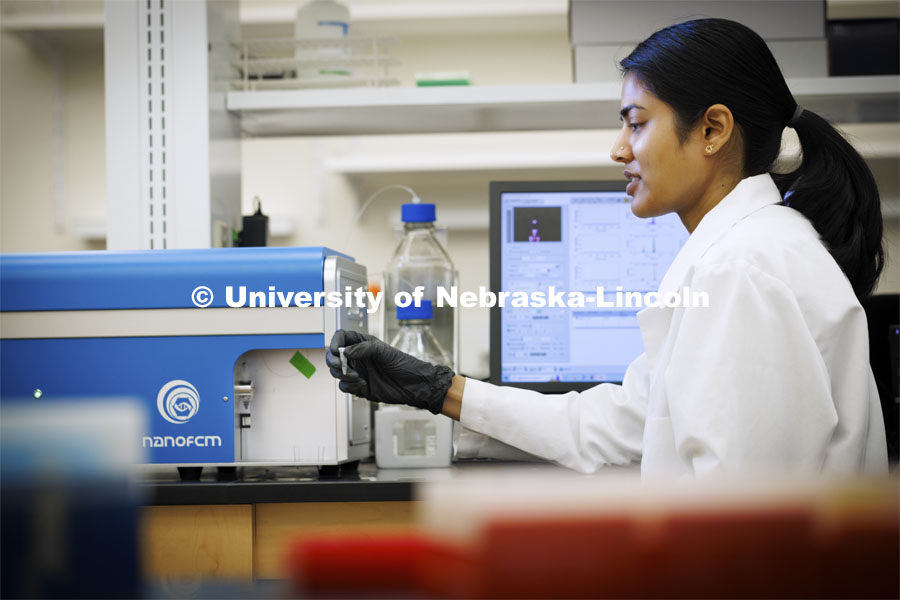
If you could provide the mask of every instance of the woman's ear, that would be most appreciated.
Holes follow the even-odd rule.
[[[708,154],[713,154],[718,150],[724,147],[731,139],[734,132],[734,128],[735,124],[733,115],[727,106],[720,104],[714,104],[707,109],[702,120],[703,128],[703,142],[710,151],[706,152]]]

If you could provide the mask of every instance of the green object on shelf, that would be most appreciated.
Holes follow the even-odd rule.
[[[467,86],[471,84],[470,75],[468,71],[438,71],[436,72],[417,72],[415,75],[417,87],[459,86]]]
[[[470,85],[470,81],[461,79],[462,80],[449,80],[433,81],[429,80],[423,81],[417,81],[417,87],[427,87],[450,86],[466,86]]]

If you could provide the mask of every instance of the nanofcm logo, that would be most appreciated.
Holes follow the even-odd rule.
[[[182,424],[187,422],[199,411],[199,395],[195,387],[189,382],[182,380],[172,380],[165,384],[158,393],[157,404],[159,412],[164,419],[174,424]]]

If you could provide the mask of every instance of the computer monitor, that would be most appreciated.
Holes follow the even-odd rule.
[[[604,303],[614,303],[615,291],[656,292],[665,272],[689,235],[675,214],[643,220],[633,215],[623,181],[491,182],[490,187],[490,286],[493,293],[549,291],[582,292],[588,299],[584,307],[536,307],[533,301],[525,307],[515,307],[507,300],[505,307],[491,307],[490,382],[549,392],[561,392],[586,389],[600,382],[621,382],[628,366],[644,349],[636,315],[640,308],[597,307],[597,288],[603,286]]]

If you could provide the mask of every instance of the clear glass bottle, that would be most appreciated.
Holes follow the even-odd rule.
[[[433,318],[433,302],[426,299],[421,302],[421,306],[397,307],[395,312],[399,325],[399,330],[391,342],[392,346],[421,360],[437,365],[450,365],[452,359],[445,351],[431,330],[431,325]]]
[[[375,414],[376,463],[380,468],[435,467],[449,466],[452,458],[453,422],[447,416],[435,415],[426,410],[400,405],[380,405]],[[401,328],[390,344],[403,352],[430,363],[448,365],[451,359],[432,333],[430,328],[433,307],[431,301],[423,300],[420,307],[397,307],[396,314]]]
[[[456,284],[456,271],[448,254],[436,237],[434,224],[436,213],[434,203],[409,203],[402,206],[401,218],[404,224],[404,234],[391,259],[385,274],[384,289],[385,294],[384,339],[391,340],[396,336],[400,328],[399,321],[394,317],[396,310],[395,297],[398,292],[413,292],[417,286],[424,286],[424,299],[430,300],[433,305],[432,333],[440,345],[447,353],[451,360],[445,364],[457,370],[458,330],[455,309],[449,306],[437,307],[437,287],[441,286],[447,290]]]

